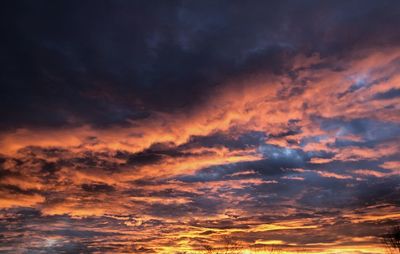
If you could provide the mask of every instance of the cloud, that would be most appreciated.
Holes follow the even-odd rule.
[[[81,3],[39,3],[8,3],[2,16],[6,30],[1,64],[0,113],[0,252],[43,253],[109,252],[118,253],[167,253],[202,250],[204,246],[223,247],[225,239],[232,239],[247,248],[265,248],[278,244],[287,251],[312,251],[320,253],[382,253],[377,234],[399,221],[399,145],[400,123],[398,95],[400,81],[399,14],[398,2],[350,1],[320,2],[313,1],[241,2],[182,1],[145,3],[139,2]]]

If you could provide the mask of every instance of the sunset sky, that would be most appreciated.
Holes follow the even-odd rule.
[[[273,247],[284,253],[366,253],[371,254],[386,253],[379,236],[400,222],[400,1],[371,0],[347,1],[242,1],[202,0],[75,1],[9,0],[1,3],[0,90],[0,254],[65,253],[202,253],[208,247],[218,250],[229,244],[237,245],[245,253],[267,253]]]

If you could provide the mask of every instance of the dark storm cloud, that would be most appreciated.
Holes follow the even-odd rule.
[[[321,129],[328,131],[336,130],[336,136],[340,137],[348,135],[360,135],[365,142],[381,142],[389,139],[400,134],[400,126],[398,123],[377,121],[372,119],[354,119],[350,121],[347,121],[343,119],[322,119],[321,124]]]
[[[400,89],[397,89],[393,88],[389,90],[389,91],[381,93],[375,95],[374,98],[379,100],[392,99],[399,97],[400,97]]]
[[[255,147],[264,156],[258,160],[234,163],[208,167],[200,170],[194,175],[189,175],[178,178],[187,181],[204,181],[227,180],[231,178],[231,174],[245,172],[250,170],[257,174],[264,176],[268,179],[288,173],[292,172],[293,169],[305,167],[318,168],[318,165],[313,165],[310,161],[311,158],[331,158],[333,155],[327,152],[318,152],[314,151],[310,152],[305,152],[300,149],[295,149],[267,144],[261,144],[263,135],[256,135],[253,132],[235,139],[229,139],[226,137],[213,135],[198,140],[203,140],[202,146],[225,144],[229,149],[238,149],[246,147]],[[187,144],[199,144],[196,142],[192,143],[190,142]],[[251,177],[253,175],[248,173],[247,177]]]
[[[60,216],[45,216],[36,210],[24,208],[25,209],[11,209],[7,211],[2,210],[2,217],[6,219],[0,223],[4,237],[4,239],[0,238],[0,243],[3,246],[8,246],[15,240],[13,249],[10,249],[9,252],[2,250],[5,253],[14,253],[17,251],[21,253],[86,253],[103,252],[108,248],[105,246],[100,246],[93,244],[95,239],[99,237],[108,238],[114,238],[122,234],[115,232],[104,232],[101,230],[110,227],[114,227],[119,225],[119,221],[111,218],[104,217],[93,220],[93,218],[87,218],[73,219],[68,216],[58,215]],[[84,230],[78,229],[87,223],[91,224],[91,227]],[[9,235],[14,232],[19,234],[16,240]],[[40,227],[46,224],[46,229],[41,231]],[[67,225],[67,227],[60,227],[60,225]],[[36,233],[34,237],[31,236]],[[9,242],[2,242],[4,240]]]
[[[82,184],[82,189],[88,192],[111,192],[115,190],[116,189],[112,186],[105,184]]]
[[[149,214],[161,217],[162,218],[173,218],[185,216],[192,214],[203,215],[213,215],[222,207],[218,206],[221,203],[217,200],[214,200],[205,198],[197,197],[193,202],[186,204],[165,204],[159,203],[148,206],[150,212]]]
[[[256,147],[264,142],[265,138],[267,137],[265,133],[261,132],[249,132],[234,136],[230,135],[230,133],[216,133],[211,135],[205,136],[192,136],[190,140],[185,144],[182,145],[181,148],[204,147],[208,147],[223,146],[228,148],[232,150],[239,149],[243,149],[252,147]]]
[[[137,2],[111,1],[58,2],[50,1],[19,1],[5,4],[2,9],[2,27],[3,33],[1,67],[1,100],[2,128],[30,126],[57,126],[66,124],[77,125],[87,123],[97,126],[127,123],[127,119],[136,120],[147,118],[153,110],[169,111],[179,109],[188,109],[206,98],[214,88],[228,79],[258,71],[280,73],[288,69],[291,57],[298,53],[320,52],[325,55],[342,55],[350,50],[399,44],[400,37],[396,32],[399,19],[399,7],[395,1],[332,1],[325,2],[311,1],[294,2],[290,1],[262,2],[220,1],[216,2],[178,1],[141,1]]]

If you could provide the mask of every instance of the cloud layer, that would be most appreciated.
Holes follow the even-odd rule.
[[[2,42],[0,110],[0,253],[166,253],[203,251],[206,247],[221,248],[230,241],[248,250],[259,251],[275,246],[288,252],[345,253],[384,253],[378,236],[400,221],[400,75],[400,5],[395,1],[279,1],[275,2],[251,1],[141,1],[135,2],[113,1],[56,2],[52,1],[23,1],[9,4],[2,11],[2,25],[6,35]]]

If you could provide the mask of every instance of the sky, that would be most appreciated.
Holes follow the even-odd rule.
[[[379,237],[400,220],[400,1],[329,1],[221,1],[153,1],[86,1],[18,1],[4,1],[0,10],[1,27],[0,54],[0,253],[202,253],[207,249],[221,250],[228,246],[238,246],[243,253],[269,253],[272,247],[283,253],[329,253],[376,254],[386,252]]]

